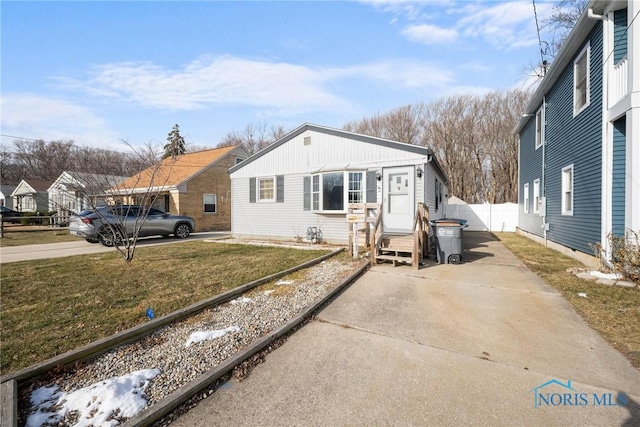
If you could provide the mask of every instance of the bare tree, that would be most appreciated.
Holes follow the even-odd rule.
[[[41,141],[14,140],[11,145],[4,145],[0,148],[1,162],[1,177],[3,183],[17,184],[20,180],[28,178],[52,181],[58,178],[63,171],[69,171],[111,175],[128,176],[145,168],[150,165],[141,161],[142,159],[130,153],[126,153],[86,147],[77,147],[73,141],[53,141],[49,142]]]
[[[447,98],[434,102],[426,107],[423,145],[428,145],[435,151],[449,178],[449,193],[471,203],[494,203],[515,202],[517,198],[517,180],[518,160],[517,141],[512,132],[524,109],[528,98],[528,93],[519,90],[504,92],[492,92],[480,97],[460,96]]]
[[[560,0],[553,8],[550,16],[542,20],[542,28],[550,31],[551,40],[548,43],[549,55],[554,58],[568,35],[573,28],[584,11],[589,0]]]
[[[90,200],[90,204],[95,214],[99,219],[99,241],[107,246],[112,246],[121,255],[125,262],[131,262],[134,258],[140,232],[149,215],[150,209],[157,200],[160,191],[166,184],[170,177],[175,158],[161,159],[162,150],[149,143],[141,148],[135,148],[127,143],[141,164],[152,164],[145,169],[136,173],[123,182],[114,182],[112,177],[96,174],[87,177],[82,189]]]
[[[220,147],[235,145],[243,145],[250,155],[259,151],[279,139],[286,134],[282,126],[269,128],[266,123],[258,123],[260,124],[249,123],[243,131],[230,131],[218,145]]]

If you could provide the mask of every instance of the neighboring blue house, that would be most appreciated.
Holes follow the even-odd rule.
[[[640,26],[632,24],[640,12],[640,2],[591,0],[532,97],[516,130],[519,138],[519,229],[534,237],[568,248],[574,253],[594,254],[591,244],[602,244],[609,258],[608,234],[624,235],[627,230],[640,231]]]

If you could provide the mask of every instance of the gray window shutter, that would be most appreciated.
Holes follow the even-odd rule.
[[[366,203],[377,203],[377,190],[376,175],[377,171],[373,170],[369,170],[371,171],[367,171],[366,178]]]
[[[312,210],[311,209],[311,178],[310,176],[306,176],[304,177],[303,178],[303,210],[308,211]]]
[[[283,203],[284,201],[284,177],[283,175],[279,175],[277,176],[276,177],[276,202]]]
[[[249,190],[250,194],[249,195],[249,199],[250,203],[256,203],[256,178],[250,178],[249,183]]]

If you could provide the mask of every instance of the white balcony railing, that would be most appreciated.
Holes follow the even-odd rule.
[[[610,74],[608,91],[609,95],[609,107],[611,107],[628,94],[628,57],[626,56],[614,65],[612,73]]]

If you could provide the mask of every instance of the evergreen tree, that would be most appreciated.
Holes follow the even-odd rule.
[[[185,143],[184,138],[180,135],[179,126],[180,125],[176,124],[168,135],[167,139],[169,142],[164,146],[165,152],[163,158],[171,157],[174,159],[178,156],[185,153],[186,151]]]

